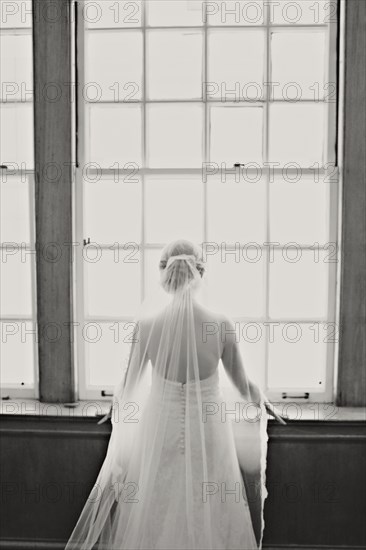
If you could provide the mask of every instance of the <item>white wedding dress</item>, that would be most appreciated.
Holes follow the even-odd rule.
[[[207,372],[207,346],[200,340],[192,294],[192,285],[184,284],[182,292],[175,293],[172,300],[156,316],[146,315],[144,321],[140,316],[139,337],[132,345],[126,375],[115,391],[111,436],[106,457],[94,487],[65,550],[204,549],[253,550],[261,547],[263,528],[263,505],[265,497],[265,467],[267,444],[266,424],[267,419],[263,402],[256,400],[257,416],[249,418],[247,405],[255,400],[249,392],[244,396],[232,392],[228,397],[221,387],[218,365],[210,369],[210,374],[202,378],[202,372]],[[181,262],[181,269],[190,272],[190,263],[184,256],[176,256]],[[223,345],[217,335],[217,346]]]

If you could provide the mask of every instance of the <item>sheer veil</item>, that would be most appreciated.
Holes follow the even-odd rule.
[[[263,505],[265,497],[266,428],[267,418],[263,395],[248,379],[242,366],[238,362],[238,350],[230,331],[221,334],[227,318],[213,313],[202,304],[200,290],[204,266],[198,247],[165,249],[160,265],[162,285],[143,305],[137,317],[128,360],[114,394],[111,416],[112,430],[106,457],[96,481],[65,550],[103,549],[108,550],[164,548],[188,549],[241,548],[260,548],[263,529]],[[223,356],[232,388],[222,388],[217,366]],[[239,384],[235,384],[235,369],[240,368]]]

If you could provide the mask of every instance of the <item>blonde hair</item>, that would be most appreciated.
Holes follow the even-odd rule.
[[[161,272],[161,283],[164,289],[171,294],[189,285],[193,280],[197,280],[199,275],[203,277],[205,269],[202,257],[203,257],[201,247],[187,240],[179,239],[168,244],[163,250],[159,264],[159,268]],[[183,255],[189,257],[183,259],[179,258],[172,262],[168,262],[170,258]]]

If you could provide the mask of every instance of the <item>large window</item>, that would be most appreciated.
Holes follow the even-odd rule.
[[[2,395],[33,397],[37,394],[37,354],[36,331],[34,205],[33,101],[32,55],[32,18],[31,1],[19,0],[15,1],[0,0],[1,23],[0,40],[1,63],[0,67],[1,131],[0,145],[1,239],[1,385]]]
[[[158,275],[158,257],[165,243],[180,237],[203,243],[207,252],[207,301],[214,308],[226,312],[235,322],[247,369],[271,398],[322,401],[333,399],[334,356],[337,339],[336,308],[338,177],[336,158],[336,81],[337,3],[313,0],[282,1],[204,2],[185,0],[130,2],[103,1],[78,3],[79,159],[76,190],[76,241],[83,243],[83,254],[77,255],[77,308],[78,358],[81,398],[107,395],[119,376],[135,311]]]

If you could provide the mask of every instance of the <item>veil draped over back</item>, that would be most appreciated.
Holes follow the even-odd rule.
[[[103,549],[108,550],[166,548],[174,549],[257,548],[261,546],[263,527],[263,505],[266,494],[265,483],[265,469],[267,445],[267,418],[263,396],[247,378],[243,368],[240,393],[235,387],[223,389],[217,366],[225,348],[226,367],[235,369],[237,349],[234,343],[221,336],[220,318],[216,318],[197,301],[196,291],[202,277],[193,255],[177,255],[169,258],[165,267],[164,292],[154,295],[155,299],[144,304],[137,318],[126,369],[114,392],[111,420],[112,430],[106,457],[96,481],[65,550]],[[211,330],[216,321],[218,330]]]

